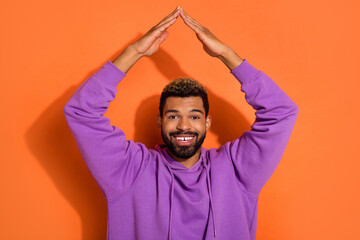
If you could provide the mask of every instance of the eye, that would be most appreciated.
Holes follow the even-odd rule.
[[[192,121],[193,120],[197,120],[201,118],[198,116],[191,116]]]
[[[171,119],[178,119],[178,116],[174,115],[169,115],[168,118]]]

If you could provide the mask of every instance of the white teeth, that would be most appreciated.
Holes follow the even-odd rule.
[[[179,141],[188,141],[194,138],[192,137],[177,137],[175,138]]]

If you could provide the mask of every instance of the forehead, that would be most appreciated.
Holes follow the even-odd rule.
[[[196,109],[200,110],[204,112],[205,111],[204,108],[202,98],[198,96],[194,97],[183,97],[185,98],[177,97],[168,97],[166,100],[164,108],[164,109],[165,114],[167,110],[189,111]]]

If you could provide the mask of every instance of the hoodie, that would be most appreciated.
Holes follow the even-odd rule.
[[[245,60],[230,73],[239,81],[239,89],[245,93],[245,99],[255,110],[256,117],[249,131],[244,132],[238,139],[228,142],[219,148],[207,149],[201,147],[200,159],[192,167],[188,168],[171,158],[163,145],[157,145],[154,150],[146,148],[143,144],[126,139],[124,132],[117,127],[110,124],[110,119],[104,116],[110,102],[114,100],[117,92],[117,86],[126,75],[108,60],[99,70],[88,78],[76,91],[64,107],[65,118],[83,158],[106,198],[108,209],[107,240],[155,239],[190,240],[208,239],[255,240],[257,220],[258,198],[260,191],[276,169],[288,143],[298,114],[298,107],[267,74],[257,69]]]

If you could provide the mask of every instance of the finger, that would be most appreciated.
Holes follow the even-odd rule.
[[[198,27],[188,20],[187,19],[183,19],[185,24],[190,28],[197,33],[201,32],[200,31]]]
[[[180,13],[183,20],[186,25],[188,26],[197,33],[199,33],[201,30],[201,28],[187,17],[186,16],[185,14],[184,16],[184,12],[182,12]]]
[[[155,28],[159,28],[163,26],[164,25],[168,24],[170,22],[175,22],[177,18],[180,13],[180,10],[177,12],[169,18],[168,19],[161,22],[157,25],[156,24]]]
[[[157,25],[151,28],[147,33],[148,34],[154,34],[154,31],[156,36],[157,34],[158,36],[159,32],[163,32],[165,30],[170,26],[175,23],[175,22],[177,18],[171,18],[164,22],[161,22]]]
[[[180,6],[177,6],[174,11],[169,14],[169,15],[164,18],[165,19],[170,17],[176,13],[176,12],[180,10]]]
[[[181,11],[185,19],[186,19],[190,22],[194,24],[192,25],[195,25],[201,29],[202,27],[203,29],[203,26],[191,17],[182,9],[181,10]]]
[[[158,31],[163,32],[176,22],[176,18],[175,18],[173,19],[172,19],[160,26],[155,29],[155,31]]]
[[[151,34],[153,34],[154,37],[159,38],[169,27],[175,23],[176,19],[174,19],[170,21],[160,26],[161,27],[154,28]]]
[[[173,18],[178,16],[179,15],[180,7],[179,5],[175,10],[163,19],[157,24],[158,25],[156,26],[161,25],[165,22],[167,22],[167,21],[172,19]]]
[[[168,32],[166,30],[160,37],[160,44],[166,40],[168,36]]]
[[[191,26],[193,28],[198,27],[196,28],[201,29],[201,25],[197,24],[197,22],[195,21],[183,11],[183,8],[181,12],[181,14],[180,12],[182,18],[186,24]]]
[[[180,11],[177,12],[177,13],[170,18],[165,21],[160,22],[159,24],[153,27],[150,31],[151,32],[158,31],[160,28],[160,31],[164,31],[165,30],[170,26],[176,22],[177,18],[177,17],[180,13]]]

